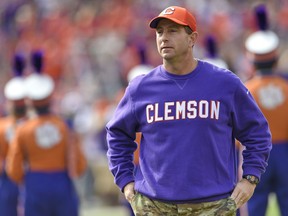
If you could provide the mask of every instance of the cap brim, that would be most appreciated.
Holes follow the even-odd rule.
[[[182,22],[177,19],[164,16],[158,16],[154,18],[150,21],[149,27],[150,25],[150,28],[155,28],[153,29],[157,28],[158,24],[161,19],[167,19],[172,21],[176,23],[184,26],[189,26],[186,23]]]

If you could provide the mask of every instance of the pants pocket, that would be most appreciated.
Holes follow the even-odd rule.
[[[135,192],[135,194],[131,200],[130,203],[131,207],[133,211],[134,213],[135,211],[136,206],[137,198],[139,195],[139,193]]]

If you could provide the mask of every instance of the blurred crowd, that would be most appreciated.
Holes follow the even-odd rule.
[[[205,57],[204,36],[210,34],[214,35],[218,43],[219,54],[227,63],[229,68],[243,80],[249,79],[251,75],[251,67],[245,56],[244,43],[246,38],[256,27],[252,8],[256,1],[241,0],[200,0],[180,0],[176,2],[169,0],[60,0],[0,0],[0,43],[1,47],[0,58],[0,104],[0,113],[5,116],[5,100],[3,94],[3,86],[11,77],[11,61],[14,53],[21,53],[28,57],[33,49],[43,49],[45,56],[44,71],[52,76],[56,83],[55,103],[53,105],[53,109],[67,120],[72,122],[75,129],[81,135],[83,142],[83,149],[90,168],[83,179],[85,187],[80,182],[79,191],[85,199],[95,195],[106,196],[109,202],[113,202],[112,197],[119,191],[112,182],[109,186],[108,181],[113,181],[107,167],[106,154],[105,125],[111,116],[116,105],[127,83],[127,75],[131,68],[142,63],[143,59],[139,53],[145,49],[145,63],[154,66],[161,64],[161,58],[157,52],[155,44],[155,32],[148,27],[149,20],[165,7],[172,5],[180,5],[189,9],[196,15],[198,31],[201,37],[195,48],[195,56],[200,59]],[[288,0],[265,0],[269,10],[270,29],[276,32],[280,39],[280,49],[281,55],[278,66],[279,72],[288,73]],[[29,66],[23,73],[27,75],[31,73]]]

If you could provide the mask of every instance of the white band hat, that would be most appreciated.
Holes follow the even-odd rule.
[[[54,90],[55,86],[53,79],[48,75],[43,73],[42,69],[43,63],[43,53],[40,51],[36,51],[32,53],[32,64],[34,68],[34,73],[31,74],[27,77],[25,82],[27,91],[27,97],[32,100],[42,100],[47,98],[51,95]]]
[[[268,19],[266,8],[264,4],[259,4],[255,9],[255,15],[259,30],[253,33],[246,39],[245,46],[248,51],[252,53],[261,55],[262,54],[266,54],[276,50],[279,45],[279,39],[278,37],[273,31],[269,30]]]
[[[215,65],[222,68],[228,69],[228,65],[227,64],[224,60],[219,57],[218,49],[216,39],[211,35],[207,35],[205,39],[205,44],[206,56],[203,60]]]
[[[4,88],[4,96],[9,100],[21,100],[25,98],[26,96],[25,84],[25,80],[23,76],[23,72],[25,67],[25,61],[23,56],[19,54],[17,54],[14,56],[13,67],[14,77],[9,80],[6,84]]]

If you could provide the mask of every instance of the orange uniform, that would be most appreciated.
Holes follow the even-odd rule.
[[[286,142],[288,142],[288,117],[287,113],[288,103],[288,86],[287,81],[279,76],[275,75],[268,76],[257,76],[251,80],[247,81],[246,85],[249,90],[254,97],[256,101],[269,123],[270,128],[272,135],[272,143],[275,144]]]
[[[269,165],[266,171],[262,176],[260,182],[257,186],[252,197],[248,203],[248,211],[249,215],[265,215],[268,202],[268,195],[273,192],[276,196],[280,211],[282,216],[288,216],[288,174],[287,170],[288,156],[288,117],[287,113],[288,107],[288,87],[287,80],[279,76],[270,74],[272,75],[263,75],[259,77],[257,76],[248,81],[246,85],[255,99],[267,120],[271,130],[273,147],[269,157]]]
[[[14,136],[16,129],[26,118],[17,118],[11,115],[4,117],[0,120],[0,195],[0,215],[7,216],[16,216],[18,207],[20,207],[18,202],[19,198],[19,189],[17,184],[9,179],[7,176],[6,161],[8,152],[10,148],[11,142]]]
[[[8,149],[8,145],[9,145],[6,138],[6,131],[7,119],[5,118],[0,120],[0,176],[3,172],[4,168],[5,159],[7,155]]]
[[[6,158],[7,154],[9,149],[10,143],[12,139],[16,129],[16,126],[22,122],[22,119],[18,120],[11,116],[8,116],[1,119],[0,120],[0,174],[3,172]]]
[[[139,155],[140,145],[142,133],[141,132],[137,132],[139,133],[136,133],[136,137],[135,142],[136,142],[138,146],[135,152],[134,153],[134,163],[137,167],[139,164]]]
[[[86,170],[86,161],[80,149],[79,143],[79,139],[70,133],[68,127],[61,118],[51,114],[37,117],[26,122],[21,126],[18,129],[13,140],[7,159],[7,172],[11,179],[17,182],[21,182],[25,171],[23,167],[24,164],[28,165],[30,172],[55,172],[69,170],[69,164],[74,163],[73,171],[74,175],[79,176]],[[73,156],[67,153],[73,148]],[[70,161],[72,157],[74,161]]]

